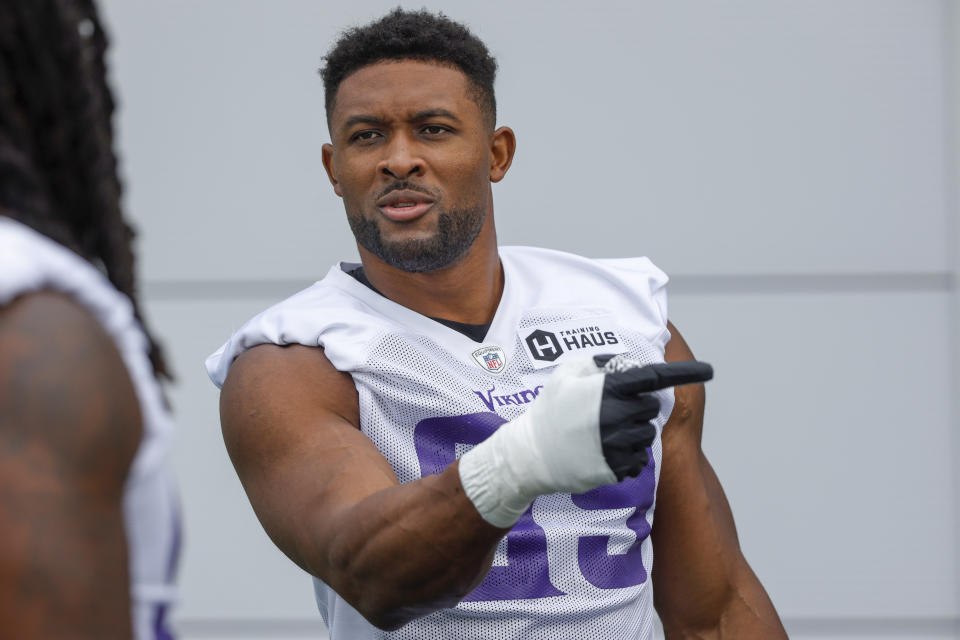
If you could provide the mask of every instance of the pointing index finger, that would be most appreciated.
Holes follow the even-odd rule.
[[[608,373],[605,382],[606,387],[617,393],[627,395],[657,391],[662,389],[689,384],[705,382],[713,378],[713,370],[710,364],[698,361],[677,361],[630,368],[620,372]]]

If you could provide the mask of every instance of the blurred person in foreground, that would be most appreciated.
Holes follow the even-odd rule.
[[[505,177],[515,151],[515,136],[508,127],[495,127],[494,62],[483,43],[461,25],[437,14],[397,10],[377,22],[346,32],[326,57],[323,75],[331,143],[323,147],[324,166],[357,241],[362,264],[337,263],[323,280],[253,318],[207,361],[208,373],[221,388],[221,421],[227,448],[259,519],[272,539],[294,561],[314,576],[317,601],[333,640],[522,638],[529,640],[652,638],[655,607],[669,638],[785,638],[775,609],[740,551],[730,507],[700,445],[708,365],[698,362],[666,314],[666,276],[647,259],[591,260],[547,249],[497,246],[491,185]]]
[[[131,229],[123,218],[111,119],[114,107],[105,68],[106,35],[90,0],[4,0],[0,5],[0,631],[0,635],[18,640],[59,638],[165,640],[172,638],[166,621],[179,542],[178,508],[167,456],[171,422],[158,381],[169,377],[160,349],[143,325],[136,294]]]

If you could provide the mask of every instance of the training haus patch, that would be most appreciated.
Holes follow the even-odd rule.
[[[614,354],[621,353],[627,350],[611,316],[599,316],[557,322],[523,329],[519,334],[522,343],[535,368],[539,369],[559,364],[565,357],[581,355]]]

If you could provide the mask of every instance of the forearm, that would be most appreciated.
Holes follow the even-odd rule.
[[[704,628],[716,625],[733,588],[733,576],[739,556],[735,533],[724,527],[715,516],[716,506],[711,504],[698,470],[698,460],[675,457],[671,460],[673,468],[662,470],[652,537],[654,542],[655,560],[653,572],[655,603],[666,628],[686,626]]]
[[[327,542],[314,548],[306,562],[310,571],[322,579],[374,624],[383,628],[396,628],[412,619],[442,608],[452,607],[477,586],[489,569],[496,544],[507,531],[484,522],[461,488],[457,466],[455,462],[442,473],[374,492],[355,504],[336,512],[317,513],[313,519],[318,532],[317,539]]]
[[[786,638],[785,633],[770,599],[741,553],[729,505],[707,460],[699,454],[688,461],[675,456],[676,463],[668,479],[663,485],[665,495],[659,496],[654,533],[655,552],[654,599],[668,638]],[[672,534],[668,540],[657,540],[657,531],[668,531]],[[669,495],[679,488],[679,495]]]
[[[787,635],[765,591],[745,561],[736,567],[727,588],[723,590],[724,595],[719,608],[709,608],[686,617],[666,614],[662,607],[658,608],[663,626],[666,640],[702,640],[706,639],[731,640],[755,639],[760,640],[786,639]],[[696,602],[691,595],[691,604]]]

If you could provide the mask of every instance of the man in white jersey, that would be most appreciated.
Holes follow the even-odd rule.
[[[172,582],[179,543],[177,504],[166,453],[172,424],[157,379],[169,377],[160,351],[142,325],[134,291],[132,233],[122,216],[111,125],[113,102],[105,77],[106,37],[90,0],[4,0],[0,5],[0,637],[19,640],[82,639],[171,640],[165,614],[174,595]]]
[[[724,493],[700,448],[704,393],[701,382],[711,377],[667,319],[664,274],[644,258],[594,261],[550,250],[497,246],[491,185],[504,177],[512,161],[516,139],[508,127],[497,128],[493,84],[496,67],[485,46],[462,25],[429,13],[397,10],[377,22],[346,32],[325,59],[324,77],[330,142],[323,150],[324,165],[356,238],[363,265],[337,264],[322,281],[252,319],[206,362],[212,380],[222,386],[221,413],[225,443],[257,515],[271,538],[290,558],[314,576],[317,601],[333,640],[384,638],[532,639],[652,637],[654,604],[669,637],[782,638],[786,636],[769,598],[743,558]]]

